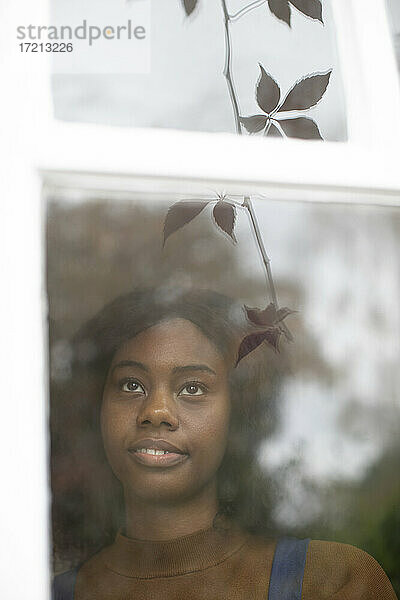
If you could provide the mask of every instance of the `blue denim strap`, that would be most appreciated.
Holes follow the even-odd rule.
[[[54,578],[52,590],[52,600],[73,600],[75,584],[77,576],[78,569],[76,568],[59,575]]]
[[[301,600],[303,578],[309,539],[300,540],[293,538],[283,538],[278,541],[275,551],[271,573],[269,587],[268,600]],[[52,600],[73,600],[75,583],[78,569],[74,569],[55,577],[53,584]]]
[[[269,587],[268,600],[301,600],[304,571],[308,546],[310,539],[282,538],[278,542],[275,551],[271,573]]]

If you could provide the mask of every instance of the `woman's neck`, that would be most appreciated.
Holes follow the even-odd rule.
[[[185,536],[211,527],[218,510],[216,484],[214,481],[211,486],[203,489],[200,494],[183,502],[169,503],[155,503],[138,498],[125,489],[125,506],[126,512],[125,533],[128,537],[152,541],[165,541]]]

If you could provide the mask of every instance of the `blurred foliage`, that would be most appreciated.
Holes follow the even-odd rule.
[[[330,540],[354,545],[369,553],[379,562],[389,577],[397,594],[400,596],[400,446],[397,440],[369,468],[362,479],[357,482],[349,482],[339,481],[320,486],[317,491],[322,507],[322,515],[305,527],[293,527],[292,534],[301,537],[310,537],[314,539]],[[400,420],[397,414],[398,425],[400,426]]]

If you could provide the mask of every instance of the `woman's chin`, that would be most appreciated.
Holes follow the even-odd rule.
[[[149,466],[142,464],[136,463],[134,476],[119,478],[126,492],[132,500],[136,499],[140,502],[144,501],[151,505],[157,505],[162,503],[164,506],[179,505],[183,501],[196,495],[201,487],[198,478],[188,473],[187,467],[189,461],[187,459],[177,462],[174,466],[162,467],[157,468],[153,465]]]

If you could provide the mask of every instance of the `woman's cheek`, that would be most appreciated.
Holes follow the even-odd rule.
[[[201,430],[197,432],[199,443],[202,447],[202,453],[210,466],[212,465],[214,469],[219,467],[225,453],[228,438],[230,414],[230,403],[228,398],[222,397],[219,401],[212,404],[212,409],[209,411],[202,424]]]
[[[101,413],[101,428],[103,443],[106,455],[112,469],[117,476],[123,471],[123,464],[125,444],[128,432],[128,425],[130,421],[130,415],[120,414],[120,411],[115,411],[109,403],[104,403]]]

